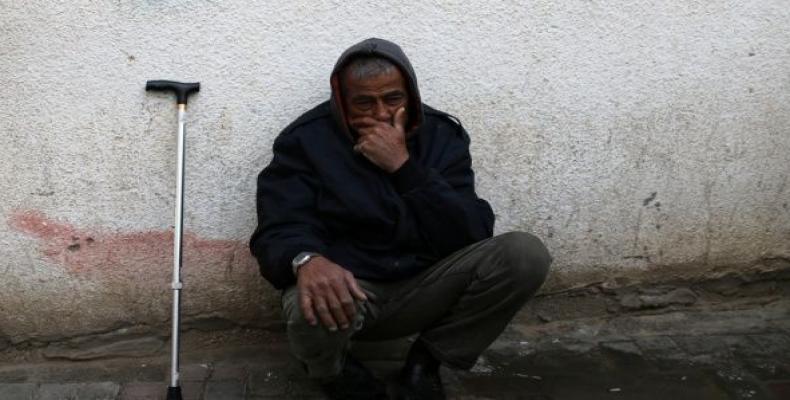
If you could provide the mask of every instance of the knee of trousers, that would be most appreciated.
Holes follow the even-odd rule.
[[[492,239],[500,261],[498,265],[499,270],[497,275],[500,275],[509,282],[511,287],[530,295],[537,291],[545,280],[553,259],[548,250],[540,239],[529,233],[515,231],[499,235]]]

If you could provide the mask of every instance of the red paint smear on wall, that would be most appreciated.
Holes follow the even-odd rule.
[[[39,247],[45,258],[64,267],[67,272],[84,277],[119,279],[129,280],[142,278],[142,282],[169,276],[172,270],[173,250],[173,231],[150,231],[125,233],[107,232],[101,229],[81,229],[67,223],[55,220],[36,210],[18,210],[12,212],[8,220],[10,226],[15,229],[39,240]],[[185,233],[183,240],[183,263],[185,270],[188,265],[191,272],[217,274],[217,267],[231,270],[236,267],[255,268],[255,263],[247,248],[246,243],[230,240],[203,239],[193,234]]]

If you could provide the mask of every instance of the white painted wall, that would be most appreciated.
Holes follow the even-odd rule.
[[[0,215],[0,336],[15,342],[83,334],[138,324],[165,324],[169,314],[169,268],[175,160],[175,108],[171,97],[144,93],[147,79],[200,80],[202,89],[189,106],[186,229],[192,233],[187,242],[185,314],[254,321],[275,308],[250,259],[244,244],[255,224],[254,191],[256,173],[269,162],[273,137],[300,113],[329,96],[328,74],[341,50],[362,39],[376,35],[399,43],[413,61],[426,102],[460,117],[471,134],[479,194],[491,201],[498,217],[497,231],[528,230],[544,238],[555,256],[555,284],[647,271],[658,280],[667,271],[707,271],[714,267],[748,265],[769,257],[790,257],[790,215],[787,182],[790,159],[790,12],[787,1],[445,1],[437,2],[295,1],[291,2],[140,0],[51,2],[0,0]]]

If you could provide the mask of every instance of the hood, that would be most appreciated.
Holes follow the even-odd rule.
[[[335,65],[330,78],[331,90],[330,106],[333,118],[338,127],[348,136],[352,137],[350,130],[346,121],[339,75],[348,62],[357,56],[364,55],[375,55],[389,60],[399,68],[407,82],[407,89],[409,93],[409,107],[408,124],[406,128],[407,136],[412,135],[424,120],[423,107],[414,71],[406,55],[398,45],[387,40],[375,38],[369,38],[350,47],[340,56]]]

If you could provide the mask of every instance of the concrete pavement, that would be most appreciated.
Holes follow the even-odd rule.
[[[777,400],[790,399],[790,300],[777,300],[762,305],[739,309],[715,310],[683,310],[641,315],[621,315],[610,318],[593,317],[533,324],[516,321],[484,355],[470,372],[442,370],[449,397],[453,399],[509,399],[552,400],[641,399],[704,400],[754,399]],[[182,357],[182,387],[186,399],[214,400],[257,399],[322,399],[320,392],[288,355],[284,334],[270,331],[256,344],[230,346],[207,346],[202,350],[192,343]],[[89,361],[49,361],[4,365],[0,370],[0,398],[5,400],[94,399],[132,400],[164,398],[169,371],[167,354],[153,357],[102,359]],[[408,339],[385,343],[356,343],[353,352],[386,380],[394,375],[409,344]]]

